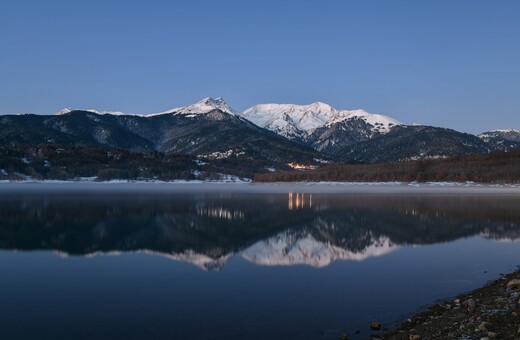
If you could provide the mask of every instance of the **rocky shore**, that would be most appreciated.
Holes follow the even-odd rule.
[[[371,339],[399,339],[412,340],[435,339],[462,339],[466,340],[475,339],[520,339],[520,270],[517,271],[499,278],[487,284],[483,287],[461,295],[452,300],[430,306],[428,310],[417,314],[399,326],[396,330],[383,334],[373,334]]]

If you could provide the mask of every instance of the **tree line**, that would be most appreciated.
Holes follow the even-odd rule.
[[[62,180],[76,180],[80,178],[94,178],[99,181],[104,181],[113,179],[134,180],[147,180],[151,179],[162,180],[195,180],[200,179],[218,180],[222,174],[228,174],[250,178],[263,166],[262,162],[244,162],[239,160],[229,159],[211,161],[198,159],[194,156],[178,154],[167,154],[159,152],[140,153],[118,148],[87,146],[68,146],[47,144],[35,145],[5,145],[0,145],[0,179],[17,180],[23,180],[29,178],[37,180],[49,179]]]
[[[366,182],[380,181],[385,182],[390,181],[409,182],[413,181],[424,182],[432,181],[439,182],[447,181],[462,182],[469,181],[487,183],[509,183],[520,182],[520,150],[511,152],[498,152],[480,155],[463,156],[440,159],[425,159],[369,164],[344,164],[326,165],[314,170],[277,172],[258,174],[252,180],[256,182],[333,181]]]

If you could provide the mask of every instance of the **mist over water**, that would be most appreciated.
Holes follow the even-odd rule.
[[[389,328],[425,305],[477,287],[520,265],[520,198],[512,195],[356,194],[293,192],[278,193],[226,192],[116,192],[70,192],[40,190],[36,192],[9,192],[0,198],[0,266],[3,270],[0,286],[0,336],[11,339],[97,338],[216,339],[285,339],[292,337],[307,339],[338,339],[341,332],[348,332],[352,337],[368,338],[370,321],[377,321]]]

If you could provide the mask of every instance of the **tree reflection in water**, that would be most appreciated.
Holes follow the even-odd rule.
[[[443,196],[385,195],[356,195],[289,193],[287,194],[236,194],[218,195],[188,194],[175,197],[144,195],[130,198],[113,195],[95,195],[72,199],[58,195],[34,197],[12,196],[0,199],[0,248],[25,251],[48,250],[70,255],[140,251],[167,256],[173,259],[187,261],[206,269],[219,269],[234,254],[240,254],[251,262],[263,265],[307,264],[317,267],[325,266],[336,260],[358,260],[373,256],[381,256],[401,246],[439,243],[477,235],[485,238],[512,241],[520,238],[520,222],[519,199],[514,197]]]

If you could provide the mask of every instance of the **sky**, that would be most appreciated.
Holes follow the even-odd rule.
[[[416,123],[447,127],[466,132],[475,133],[498,128],[520,128],[520,1],[495,0],[351,1],[262,0],[212,1],[191,0],[187,1],[1,0],[0,5],[0,113],[28,113],[51,114],[65,107],[144,113],[158,112],[193,103],[205,97],[223,97],[230,106],[240,111],[258,103],[285,103],[308,104],[319,100],[339,109],[364,109],[369,112],[388,115],[405,123]]]

